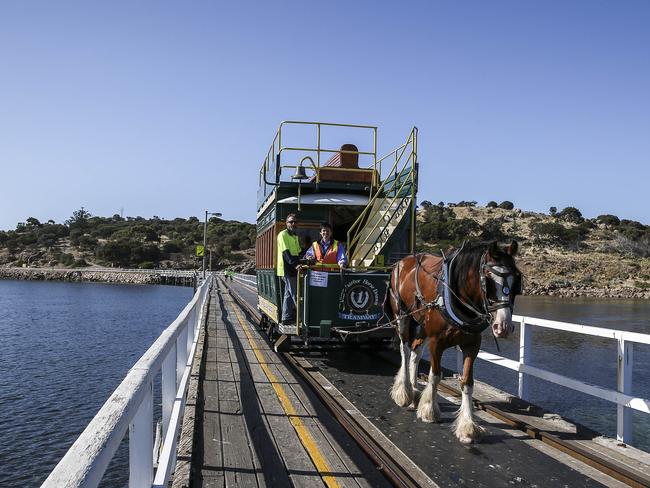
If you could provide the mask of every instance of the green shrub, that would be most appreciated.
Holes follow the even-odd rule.
[[[618,226],[620,223],[620,219],[616,216],[608,214],[604,214],[606,215],[599,215],[596,219],[597,223],[603,224],[607,226]]]
[[[506,201],[501,202],[498,206],[498,207],[503,209],[510,210],[514,209],[514,204],[511,202],[506,200]]]
[[[563,209],[563,210],[556,214],[557,218],[558,218],[567,222],[578,223],[584,222],[584,219],[581,213],[577,208],[569,206]]]

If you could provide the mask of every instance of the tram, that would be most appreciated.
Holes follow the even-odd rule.
[[[417,174],[417,128],[413,128],[403,144],[381,157],[377,156],[378,128],[374,126],[313,122],[285,121],[280,124],[260,169],[257,199],[256,272],[257,277],[258,307],[263,318],[261,324],[276,341],[276,351],[288,347],[294,335],[306,342],[318,339],[359,343],[383,340],[394,337],[393,329],[384,325],[383,302],[388,284],[390,265],[414,251],[415,241]],[[277,255],[277,235],[285,229],[286,216],[296,214],[300,224],[297,231],[303,251],[318,239],[321,221],[332,225],[334,239],[345,244],[348,267],[334,271],[317,266],[298,266],[295,323],[282,324],[280,320],[283,294],[283,278],[276,276]]]

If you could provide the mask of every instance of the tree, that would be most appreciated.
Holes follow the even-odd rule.
[[[27,227],[32,228],[38,228],[42,226],[42,225],[39,220],[33,217],[29,217],[26,221]]]
[[[582,223],[584,220],[581,213],[577,208],[569,206],[565,208],[560,212],[556,214],[558,218],[567,222],[578,223]]]
[[[83,231],[88,227],[88,221],[92,215],[82,206],[79,210],[73,212],[73,214],[65,223],[72,229],[74,228]]]
[[[597,223],[603,224],[609,227],[617,226],[620,225],[620,219],[616,216],[610,214],[606,214],[604,215],[599,215],[596,219]]]
[[[549,209],[549,211],[550,215],[555,217],[557,213],[557,207],[553,206],[552,205]]]
[[[511,202],[506,200],[506,201],[501,202],[498,206],[498,207],[503,209],[510,210],[514,209],[514,204]]]
[[[489,201],[486,205],[487,208],[497,208],[498,204],[494,201]]]

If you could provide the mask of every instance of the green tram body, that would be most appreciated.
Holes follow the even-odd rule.
[[[256,267],[259,309],[265,320],[281,334],[301,336],[304,340],[338,338],[348,341],[362,342],[393,337],[393,330],[377,327],[380,322],[384,322],[383,303],[389,279],[390,265],[413,251],[415,242],[415,213],[417,182],[417,129],[413,128],[406,143],[382,158],[377,158],[377,128],[372,126],[286,121],[281,124],[260,171],[257,207]],[[300,267],[298,275],[296,323],[289,326],[280,324],[284,280],[276,275],[277,235],[286,228],[285,219],[289,213],[296,213],[299,223],[297,231],[303,250],[319,238],[319,223],[326,221],[333,225],[333,238],[346,245],[348,265],[344,272],[324,271],[317,266]],[[371,148],[356,146],[369,133],[372,139]],[[288,128],[301,130],[297,141],[289,140]],[[327,146],[326,133],[331,136],[338,143]],[[311,132],[313,143],[305,142]],[[339,135],[347,145],[340,146]]]

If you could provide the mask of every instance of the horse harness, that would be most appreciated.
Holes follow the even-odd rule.
[[[517,272],[505,272],[498,270],[496,265],[487,262],[487,250],[482,254],[479,271],[480,283],[483,300],[482,304],[483,310],[479,310],[471,304],[466,302],[453,291],[451,284],[452,269],[456,258],[463,249],[464,245],[448,257],[443,255],[443,263],[437,276],[430,273],[423,267],[421,261],[422,254],[416,254],[415,285],[416,304],[414,304],[415,310],[401,310],[409,316],[420,311],[430,309],[436,309],[448,323],[466,333],[481,333],[489,326],[492,320],[492,313],[500,309],[512,306],[512,297],[521,292],[521,278]],[[502,292],[508,300],[494,300],[489,297],[487,291],[487,272],[503,278],[514,274],[516,278],[511,291],[507,285],[502,285]],[[419,282],[419,272],[421,268],[438,283],[436,298],[432,301],[426,301],[422,293]],[[474,317],[458,317],[463,314],[454,309],[452,295],[464,307],[474,314]],[[418,323],[416,336],[424,336],[424,327]],[[397,300],[401,309],[404,302]],[[417,303],[421,304],[421,308],[417,308]]]

